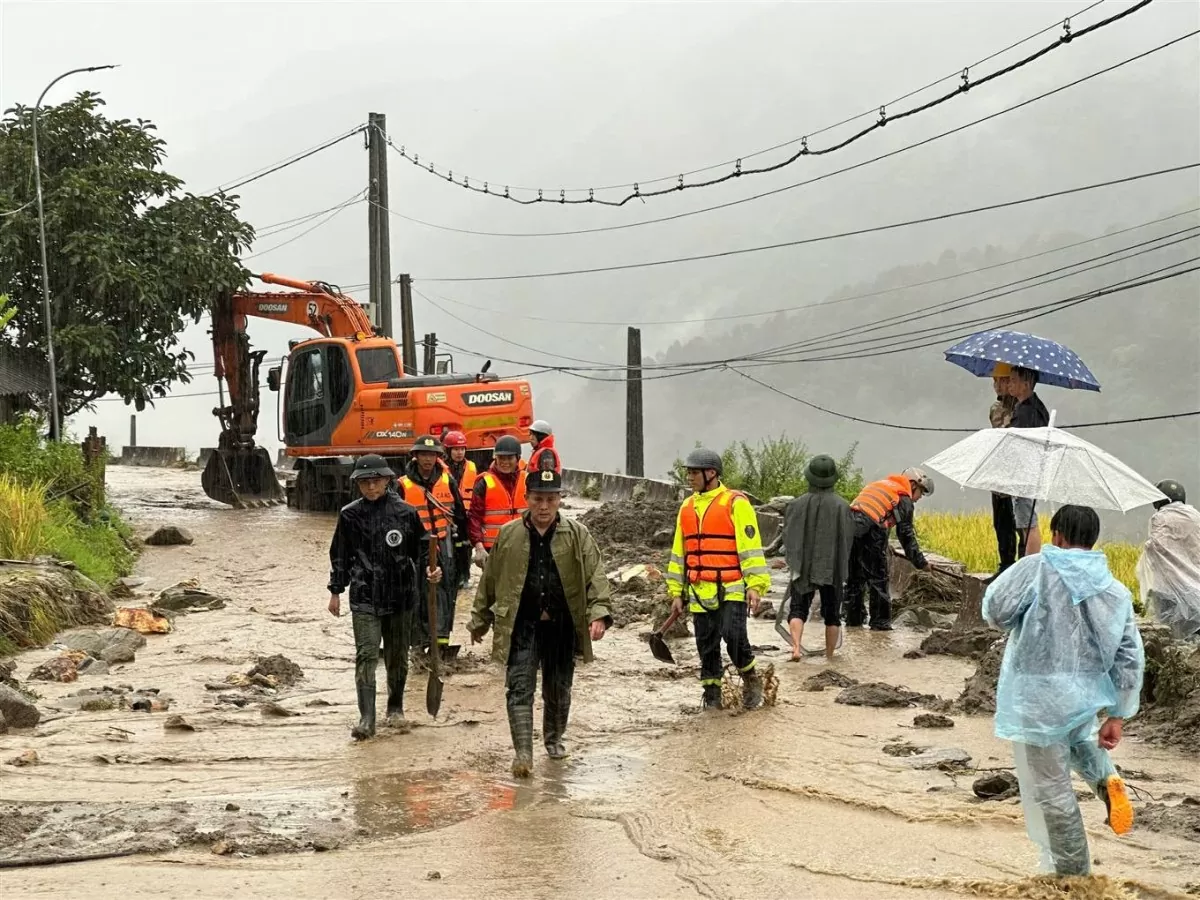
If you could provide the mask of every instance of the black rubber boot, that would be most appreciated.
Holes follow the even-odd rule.
[[[406,680],[403,674],[388,672],[388,690],[387,713],[385,723],[389,728],[408,728],[408,723],[404,716],[404,693]]]
[[[754,668],[742,674],[743,682],[743,707],[748,710],[757,708],[762,705],[764,697],[764,684],[761,674]]]
[[[721,707],[721,689],[719,685],[705,685],[703,688],[703,697],[702,706],[704,710],[719,710]]]
[[[533,711],[532,706],[510,707],[508,713],[511,734],[515,755],[512,767],[512,775],[516,778],[530,778],[532,767],[532,753]]]
[[[375,735],[376,705],[376,689],[374,684],[366,685],[358,683],[357,688],[358,706],[361,718],[359,722],[352,730],[351,735],[356,740],[367,740]]]
[[[547,755],[552,759],[561,760],[570,756],[562,742],[565,733],[569,711],[569,704],[545,704],[543,711],[543,737]]]

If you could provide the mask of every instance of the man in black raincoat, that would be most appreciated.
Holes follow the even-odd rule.
[[[340,616],[342,594],[348,586],[355,643],[355,678],[360,719],[351,734],[360,741],[374,736],[376,713],[376,672],[382,640],[388,688],[387,725],[394,727],[404,726],[403,699],[408,667],[410,625],[417,598],[417,573],[424,530],[416,510],[389,489],[394,473],[382,456],[371,454],[358,458],[351,476],[363,496],[341,509],[330,548],[329,613]],[[425,572],[425,577],[436,583],[443,577],[439,568]]]
[[[827,660],[833,660],[841,625],[840,610],[854,535],[854,527],[849,504],[833,490],[839,477],[835,461],[827,455],[817,455],[810,460],[806,470],[807,493],[791,501],[785,509],[783,525],[783,544],[791,578],[788,593],[791,602],[781,604],[777,619],[780,633],[785,616],[789,626],[793,661],[800,660],[803,652],[801,640],[814,596],[819,593],[821,612],[825,627],[825,653]]]

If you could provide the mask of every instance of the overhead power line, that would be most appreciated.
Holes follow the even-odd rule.
[[[389,138],[388,143],[399,154],[420,169],[471,191],[525,205],[548,203],[563,205],[579,205],[586,204],[621,207],[635,200],[678,193],[686,190],[710,187],[745,176],[763,174],[779,170],[806,156],[819,156],[840,150],[892,122],[922,113],[1034,62],[1052,51],[1124,18],[1148,6],[1153,0],[1142,0],[1124,10],[1078,31],[1072,32],[1069,18],[1063,22],[1063,34],[1054,42],[1003,68],[971,81],[969,66],[960,69],[961,83],[954,89],[934,99],[898,113],[888,114],[886,104],[878,106],[878,120],[844,139],[827,147],[816,149],[808,147],[808,135],[799,139],[800,149],[789,157],[775,164],[753,168],[743,167],[744,157],[734,160],[732,169],[724,174],[710,179],[688,183],[684,173],[679,173],[673,186],[646,191],[636,182],[623,198],[612,200],[596,198],[594,188],[572,189],[572,194],[585,192],[586,196],[568,197],[566,188],[548,191],[536,188],[536,196],[525,198],[513,195],[509,184],[501,190],[491,186],[503,183],[464,176],[457,182],[452,169],[441,175],[435,163],[421,164],[419,154],[410,154],[404,146],[397,147]],[[851,117],[847,122],[862,118],[861,114]]]
[[[349,207],[365,200],[366,188],[354,199],[348,200],[335,207],[323,218],[315,224],[296,235],[269,248],[241,257],[243,262],[272,252],[297,241],[318,229],[329,223]]]
[[[589,326],[640,327],[661,325],[690,324],[768,317],[813,308],[822,308],[941,283],[1051,255],[1199,212],[1200,207],[1192,207],[1186,210],[1115,231],[1108,232],[1028,255],[939,277],[869,292],[760,311],[669,319],[641,320],[592,320],[572,319],[526,314],[513,309],[499,309],[479,306],[438,294],[438,299],[456,306],[505,318],[553,323]]]
[[[285,158],[273,164],[242,177],[234,182],[221,185],[209,192],[211,194],[226,193],[266,177],[343,142],[349,138],[364,131],[368,127],[364,122],[341,134],[306,150]]]
[[[11,210],[0,212],[0,218],[8,217],[18,214],[36,203],[36,197],[16,208]]]
[[[486,231],[455,227],[431,222],[390,210],[393,216],[419,225],[449,232],[479,236],[533,238],[583,235],[616,231],[670,222],[738,206],[823,181],[836,176],[868,166],[959,133],[1067,90],[1141,60],[1199,34],[1199,28],[1177,37],[1163,44],[1018,103],[941,133],[854,164],[784,186],[733,200],[693,210],[634,222],[580,229],[552,231],[522,232]]]
[[[273,223],[256,230],[256,238],[261,238],[284,232],[301,226],[325,214],[352,204],[362,202],[366,199],[366,189],[357,190],[347,198],[337,204],[299,216]]]
[[[502,275],[459,277],[413,278],[424,282],[459,283],[493,281],[505,281],[593,274],[638,269],[735,256],[764,251],[788,248],[952,219],[1080,193],[1194,169],[1200,166],[1200,161],[1181,165],[1023,198],[892,223],[796,240],[696,255],[640,262],[570,270]]]

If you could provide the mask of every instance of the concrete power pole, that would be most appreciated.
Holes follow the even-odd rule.
[[[401,315],[401,348],[405,375],[418,375],[416,356],[415,328],[413,316],[411,286],[411,277],[407,274],[401,274],[398,279],[400,291]]]
[[[644,415],[642,386],[642,360],[640,334],[640,329],[629,326],[627,349],[627,405],[626,474],[630,476],[644,477]]]
[[[393,337],[392,292],[390,245],[390,224],[386,132],[386,115],[377,113],[369,113],[368,120],[369,194],[369,209],[368,228],[369,232],[370,300],[375,306],[376,329],[384,335]]]

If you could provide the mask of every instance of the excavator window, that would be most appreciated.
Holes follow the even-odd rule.
[[[334,344],[325,345],[327,367],[329,378],[330,411],[335,414],[339,413],[350,400],[354,392],[354,381],[345,350],[342,346]]]
[[[296,354],[291,360],[287,388],[286,424],[288,435],[297,438],[319,431],[326,423],[324,364],[321,347],[316,346]]]
[[[356,349],[356,356],[363,384],[387,383],[400,377],[395,351],[389,347],[375,347]]]

